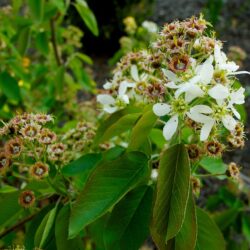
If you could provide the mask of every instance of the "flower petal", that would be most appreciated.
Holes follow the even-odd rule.
[[[226,128],[230,131],[233,131],[234,130],[237,123],[235,119],[230,115],[226,115],[222,117],[222,121],[225,128]]]
[[[155,114],[155,115],[159,116],[163,116],[168,114],[171,110],[171,106],[165,103],[158,103],[153,106],[153,111]]]
[[[120,96],[125,95],[127,91],[127,88],[133,88],[137,85],[135,83],[131,83],[126,81],[122,81],[124,82],[121,82],[119,87],[118,94]]]
[[[243,104],[245,101],[245,97],[244,95],[245,89],[242,87],[240,88],[236,91],[231,93],[230,96],[230,100],[231,98],[230,103],[233,104]]]
[[[245,74],[250,74],[250,72],[248,71],[239,71],[235,72],[230,72],[230,75],[234,75]]]
[[[173,115],[175,116],[171,117],[165,125],[163,129],[163,135],[166,140],[170,140],[176,131],[178,126],[178,115]]]
[[[212,64],[204,63],[202,66],[202,67],[199,73],[200,73],[201,81],[201,82],[205,84],[209,84],[211,81],[213,77],[214,72],[214,68],[213,68]]]
[[[213,110],[207,105],[197,105],[193,107],[190,109],[191,114],[192,113],[198,113],[196,112],[200,113],[209,114],[213,112]]]
[[[208,122],[211,118],[208,116],[200,113],[192,112],[188,112],[186,113],[189,118],[196,122],[200,123],[204,123]]]
[[[196,85],[195,85],[187,91],[186,92],[185,97],[185,101],[188,103],[192,101],[193,100],[198,97],[202,97],[204,95],[204,91],[202,91],[200,87]]]
[[[111,95],[105,94],[99,94],[101,95],[97,95],[97,102],[98,102],[104,105],[111,105],[115,104],[115,100]]]
[[[180,85],[176,85],[175,82],[172,81],[165,84],[165,86],[169,88],[176,89],[177,89],[181,86]]]
[[[140,81],[138,71],[138,69],[136,65],[132,65],[131,68],[131,75],[133,79],[137,82],[139,82]]]
[[[103,110],[108,113],[110,113],[110,114],[115,112],[116,110],[117,112],[118,107],[104,106]]]
[[[107,90],[112,88],[113,84],[112,82],[106,82],[103,86],[103,88]]]
[[[227,88],[221,84],[219,84],[215,86],[208,91],[208,93],[211,97],[215,99],[222,100],[228,97],[229,96],[229,92],[228,88]]]
[[[202,141],[208,140],[207,139],[214,125],[215,121],[215,120],[211,118],[205,123],[204,124],[201,129],[200,138],[201,142]]]
[[[171,81],[178,82],[179,80],[177,76],[171,71],[170,70],[162,69],[163,72],[166,77]]]

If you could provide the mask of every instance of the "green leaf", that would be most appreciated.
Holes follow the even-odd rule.
[[[186,210],[185,217],[183,224],[180,231],[177,235],[175,241],[175,250],[192,250],[195,248],[197,236],[197,222],[195,204],[191,186],[190,184],[189,196]]]
[[[142,186],[133,190],[126,195],[113,209],[108,221],[105,229],[104,234],[105,250],[111,250],[113,249],[118,250],[138,250],[142,244],[149,234],[149,223],[151,214],[152,198],[153,191],[151,187],[147,186]]]
[[[27,249],[33,249],[35,248],[34,241],[35,236],[36,232],[36,231],[40,225],[42,221],[43,220],[45,215],[50,211],[53,205],[51,204],[38,211],[40,212],[32,219],[32,220],[29,224],[27,229],[25,233],[25,239],[24,244]]]
[[[35,21],[41,22],[43,20],[44,10],[45,0],[28,0],[28,4],[30,8],[31,15]]]
[[[69,221],[70,209],[68,205],[61,209],[56,219],[55,228],[55,233],[57,249],[62,250],[70,250],[68,249],[77,250],[83,250],[83,243],[80,236],[70,240],[66,239],[68,238],[68,229]]]
[[[0,205],[1,203],[0,210],[0,226],[2,227],[8,222],[11,217],[12,217],[19,213],[18,212],[22,210],[22,207],[18,204],[19,192],[10,192],[12,193],[0,194]]]
[[[159,249],[166,249],[166,242],[176,236],[180,230],[185,217],[185,212],[187,204],[189,192],[190,174],[190,168],[188,156],[184,145],[178,144],[163,152],[159,165],[159,175],[157,183],[156,198],[153,213],[153,217],[151,227],[152,236]]]
[[[225,173],[227,169],[227,165],[225,164],[221,158],[208,157],[204,157],[200,162],[200,166],[210,173],[213,174],[223,174]],[[223,179],[225,177],[219,177]]]
[[[93,65],[93,62],[91,58],[85,54],[77,52],[76,55],[78,58],[79,58],[84,62],[90,65]]]
[[[244,213],[243,215],[242,213],[242,230],[245,237],[248,241],[249,243],[250,241],[250,217],[249,215]]]
[[[75,7],[82,19],[91,32],[96,36],[100,35],[99,34],[99,32],[97,22],[95,17],[93,13],[89,8],[87,4],[84,0],[76,0],[76,4],[74,4]]]
[[[96,133],[96,136],[94,140],[94,143],[97,144],[99,143],[101,138],[106,130],[124,116],[128,114],[136,113],[140,113],[141,109],[132,107],[127,107],[127,108],[120,110],[112,114],[105,120],[102,123],[98,129]]]
[[[35,238],[35,245],[38,246],[40,247],[38,248],[43,248],[43,247],[47,241],[48,243],[49,236],[51,232],[54,225],[57,210],[57,206],[56,206],[48,212],[42,221],[36,233]]]
[[[3,185],[0,189],[0,194],[3,193],[10,193],[18,191],[16,190],[18,189],[14,187],[9,185]]]
[[[16,79],[11,76],[6,72],[4,72],[0,74],[0,86],[3,92],[6,97],[17,102],[18,102],[21,100],[21,96],[19,87],[17,82]]]
[[[218,226],[222,231],[228,228],[236,219],[239,213],[239,209],[237,208],[232,208],[219,212],[215,213],[213,217],[213,219],[216,223]]]
[[[225,242],[223,236],[221,232],[214,221],[213,221],[207,213],[201,209],[197,207],[196,212],[197,210],[197,214],[198,232],[196,246],[195,250],[225,250]]]
[[[139,152],[129,152],[131,153],[124,154],[117,159],[105,162],[102,162],[97,166],[88,179],[82,191],[73,205],[71,213],[69,231],[69,237],[72,238],[76,236],[83,228],[101,216],[113,206],[128,192],[139,182],[149,174],[148,163],[147,157],[143,154]]]
[[[30,42],[31,33],[30,28],[29,26],[27,26],[20,28],[20,30],[18,32],[17,37],[18,35],[17,40],[17,49],[19,53],[23,56],[26,52],[29,46]]]
[[[157,145],[158,148],[162,149],[166,143],[166,141],[163,135],[162,129],[154,128],[153,128],[150,133],[149,137],[152,142]]]
[[[49,43],[47,35],[48,34],[44,31],[37,33],[36,38],[36,46],[44,56],[47,56],[49,52]]]
[[[141,115],[141,113],[131,113],[133,114],[128,114],[123,116],[109,127],[107,129],[103,134],[98,140],[99,143],[102,142],[106,141],[115,136],[117,136],[124,132],[125,132],[132,128],[138,119]]]
[[[104,250],[105,248],[104,243],[104,239],[103,235],[104,235],[106,229],[106,225],[110,215],[110,213],[108,212],[96,220],[87,227],[87,231],[89,234],[95,245],[95,250]]]
[[[87,154],[70,163],[64,167],[63,166],[62,173],[66,176],[72,176],[88,171],[88,172],[95,167],[97,163],[101,160],[101,154],[95,153],[90,153],[92,154]]]
[[[133,128],[131,134],[131,139],[128,148],[128,150],[133,151],[138,150],[147,140],[149,134],[151,130],[154,126],[158,118],[153,112],[152,109],[142,115],[136,124]]]

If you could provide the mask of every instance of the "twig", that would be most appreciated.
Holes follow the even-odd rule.
[[[34,213],[36,214],[33,214],[27,217],[14,225],[12,227],[8,228],[1,233],[0,234],[0,239],[7,235],[9,233],[15,230],[27,222],[33,219],[33,217],[38,213]]]
[[[50,20],[51,36],[51,40],[53,48],[56,61],[59,67],[61,64],[61,60],[59,55],[58,48],[57,44],[56,37],[55,22],[57,18],[51,18]]]

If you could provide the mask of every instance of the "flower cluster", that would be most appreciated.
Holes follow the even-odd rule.
[[[53,132],[47,125],[48,123],[53,121],[53,116],[42,114],[23,114],[16,116],[3,126],[0,130],[1,139],[4,145],[0,150],[0,170],[5,171],[12,165],[24,166],[24,169],[29,166],[29,170],[27,169],[31,176],[36,179],[41,179],[47,175],[49,171],[49,165],[51,164],[61,166],[65,165],[68,162],[75,159],[88,150],[93,138],[95,134],[95,128],[92,123],[84,122],[79,122],[75,128],[70,130],[63,134]],[[32,164],[26,164],[27,159],[31,160]]]
[[[182,22],[176,21],[165,25],[150,49],[129,54],[120,60],[116,68],[112,80],[104,84],[104,91],[97,96],[97,100],[102,106],[104,111],[112,113],[131,104],[140,105],[153,104],[153,112],[162,119],[165,124],[163,128],[163,135],[167,141],[173,139],[176,134],[180,136],[183,128],[189,124],[194,131],[193,138],[199,133],[199,140],[192,139],[194,143],[206,141],[216,145],[217,141],[224,141],[221,137],[226,138],[230,145],[236,147],[242,147],[244,143],[243,125],[240,121],[241,116],[236,106],[244,103],[244,89],[237,80],[236,75],[245,73],[250,74],[246,71],[237,71],[239,67],[233,61],[229,61],[226,55],[222,50],[222,42],[215,39],[213,32],[208,33],[207,28],[209,24],[201,17],[199,18],[193,17]]]

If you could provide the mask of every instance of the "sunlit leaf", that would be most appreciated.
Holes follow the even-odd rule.
[[[96,36],[100,35],[99,34],[99,32],[97,22],[95,17],[93,13],[89,8],[87,4],[84,0],[76,0],[76,4],[74,4],[79,14],[86,25],[92,33]]]

